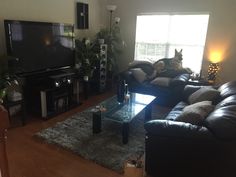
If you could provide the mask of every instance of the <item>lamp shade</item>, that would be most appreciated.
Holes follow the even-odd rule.
[[[108,5],[106,6],[107,10],[111,11],[115,11],[117,7],[116,5]]]
[[[210,53],[210,58],[209,59],[211,63],[218,63],[222,61],[222,52],[220,51],[214,51]]]

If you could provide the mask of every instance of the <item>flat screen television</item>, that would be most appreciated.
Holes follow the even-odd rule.
[[[73,25],[58,23],[36,22],[27,21],[5,20],[4,19],[4,23],[6,38],[7,54],[17,59],[14,65],[16,74],[24,74],[31,73],[48,71],[53,70],[70,67],[74,65],[74,27]]]

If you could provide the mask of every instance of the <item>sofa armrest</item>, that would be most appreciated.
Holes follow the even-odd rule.
[[[188,74],[181,74],[177,76],[172,79],[170,83],[170,86],[185,86],[187,83],[190,77],[190,75]]]
[[[120,73],[119,74],[120,77],[125,80],[129,80],[133,79],[133,76],[131,71],[127,70],[124,71]]]
[[[223,177],[227,172],[226,176],[233,176],[228,174],[235,174],[235,156],[232,156],[234,149],[230,147],[236,147],[231,144],[230,143],[226,149],[223,147],[224,143],[219,140],[206,128],[193,125],[186,123],[162,120],[154,120],[145,124],[145,128],[147,132],[145,140],[145,169],[147,174],[151,176],[170,177],[174,176],[189,177],[189,175],[195,177],[203,176],[210,177],[212,176],[217,177]]]
[[[214,137],[210,131],[205,127],[204,127],[193,125],[189,123],[179,122],[168,120],[151,120],[144,124],[145,129],[147,132],[147,134],[150,134],[154,136],[167,137],[179,138],[184,139],[198,140],[196,139],[203,140],[215,139],[214,138]]]
[[[126,81],[127,84],[128,82],[129,87],[135,87],[139,85],[141,84],[134,78],[134,77],[131,71],[129,70],[125,70],[127,71],[123,71],[123,72],[119,74],[120,78],[121,78]]]

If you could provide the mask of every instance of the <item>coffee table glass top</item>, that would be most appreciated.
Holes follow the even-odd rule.
[[[102,102],[102,106],[107,110],[104,112],[102,112],[102,118],[108,119],[114,121],[122,123],[125,122],[129,122],[146,107],[157,97],[154,96],[141,94],[135,93],[129,93],[129,99],[125,99],[127,100],[123,102],[125,103],[119,103],[117,100],[117,96],[114,96]]]

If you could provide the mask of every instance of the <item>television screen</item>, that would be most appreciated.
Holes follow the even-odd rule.
[[[4,20],[5,31],[6,35],[7,53],[11,56],[17,58],[16,67],[16,73],[27,73],[45,71],[49,70],[62,68],[67,67],[74,65],[74,29],[73,25],[69,25],[57,23],[35,22],[24,21]]]

